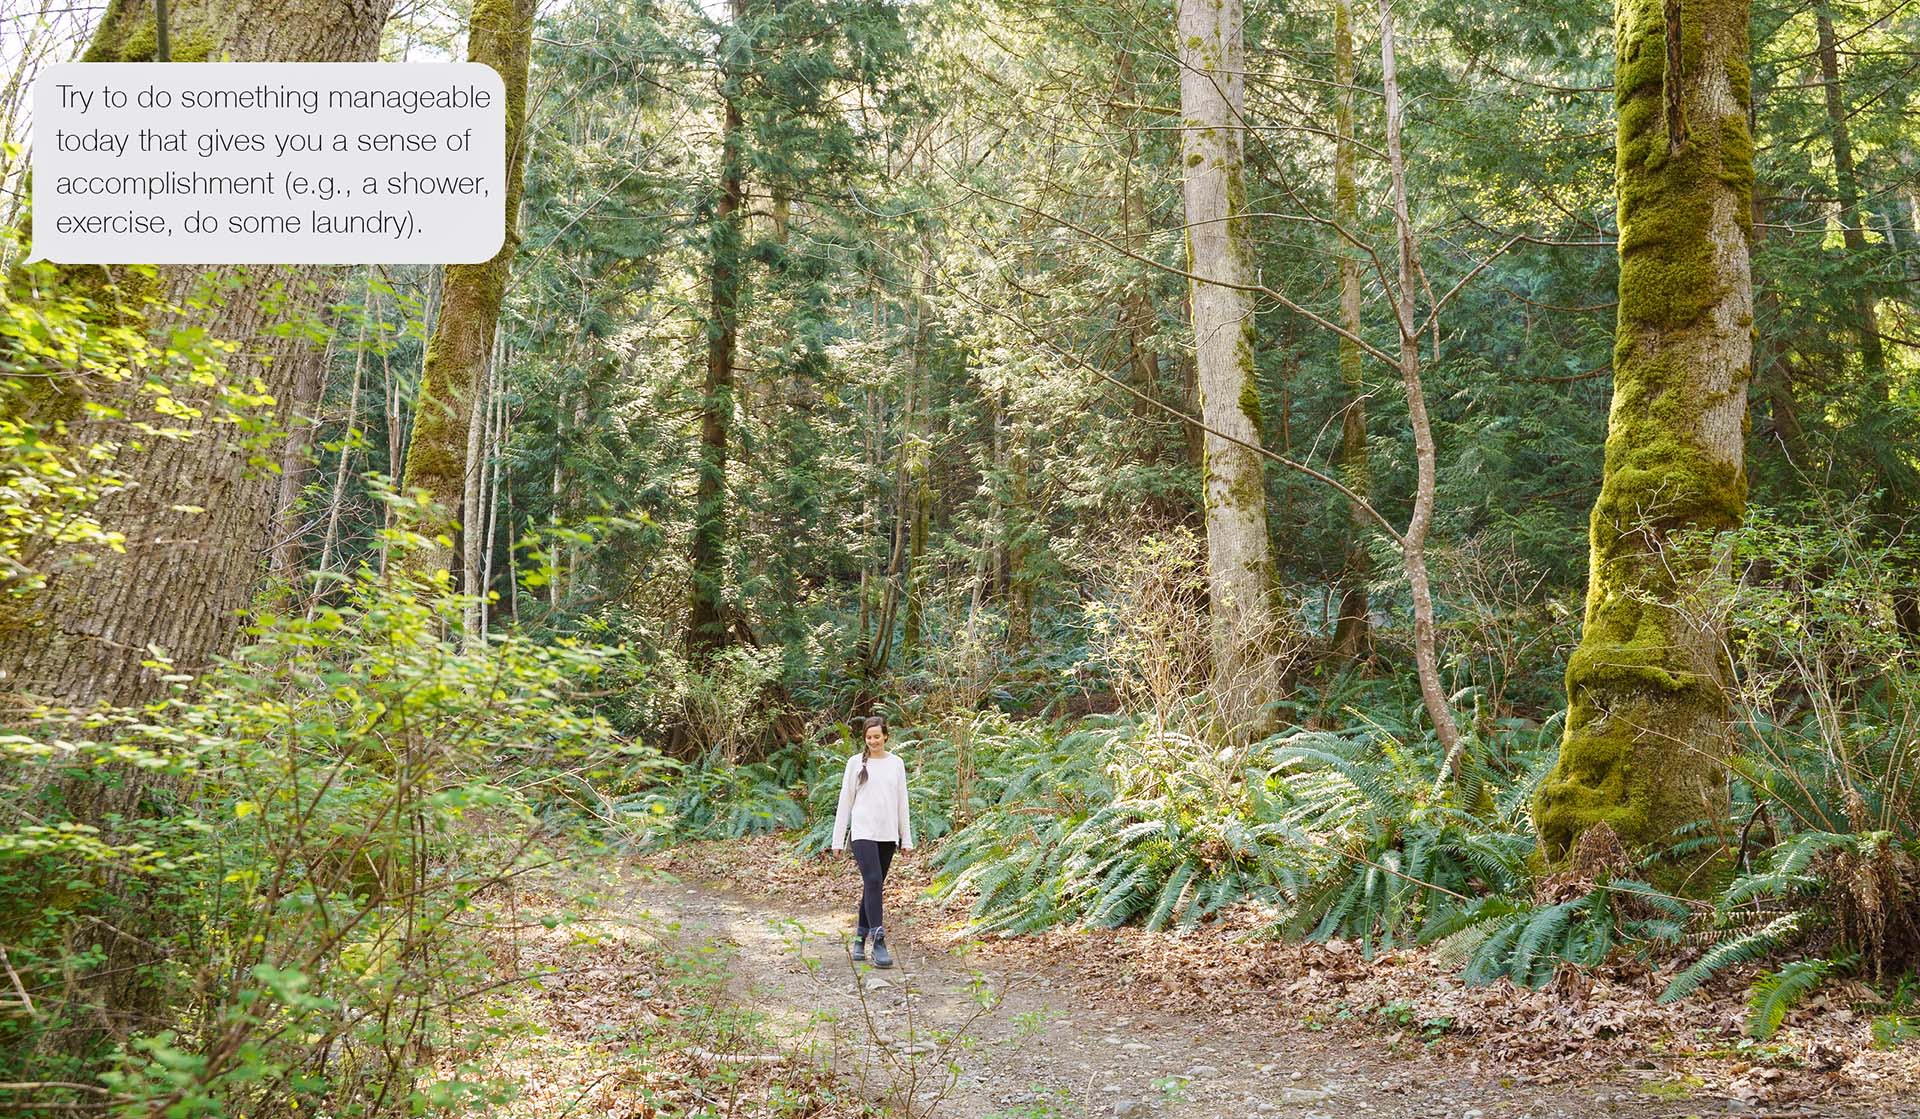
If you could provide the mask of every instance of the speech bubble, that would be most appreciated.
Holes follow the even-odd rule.
[[[75,63],[51,66],[36,80],[34,105],[32,259],[74,264],[472,264],[495,257],[505,239],[505,93],[499,73],[481,63]]]

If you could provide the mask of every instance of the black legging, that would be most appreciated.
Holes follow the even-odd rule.
[[[885,878],[896,850],[896,842],[855,839],[851,844],[853,855],[859,867],[863,883],[863,889],[858,918],[858,927],[862,929],[874,929],[883,927],[883,887]]]

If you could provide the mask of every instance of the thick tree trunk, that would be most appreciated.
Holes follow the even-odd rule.
[[[101,521],[126,536],[125,555],[105,554],[90,566],[56,572],[22,618],[0,631],[0,666],[11,689],[70,704],[137,703],[159,694],[163,682],[142,664],[158,649],[182,669],[199,669],[237,640],[244,611],[264,575],[279,481],[260,466],[261,448],[242,445],[230,426],[211,419],[223,412],[214,389],[184,389],[177,398],[211,418],[186,422],[194,434],[186,440],[149,440],[100,465],[123,473],[133,484],[98,507]],[[308,406],[299,393],[322,354],[296,331],[273,330],[276,325],[317,315],[331,285],[331,272],[317,267],[166,267],[150,283],[123,269],[94,267],[65,268],[65,281],[135,314],[143,291],[185,308],[179,320],[147,323],[156,336],[184,324],[239,346],[228,361],[226,383],[248,390],[258,382],[274,400],[258,417],[279,431],[295,409]],[[361,61],[373,58],[392,0],[175,0],[170,17],[174,61],[223,57],[237,61]],[[155,41],[152,5],[135,0],[112,0],[83,60],[93,62],[150,61]],[[155,418],[136,380],[117,385],[49,385],[38,405],[51,417],[77,421],[83,399],[118,408],[134,421]],[[75,441],[97,442],[114,436],[86,422],[73,422]]]
[[[1693,599],[1718,562],[1695,549],[1674,547],[1676,534],[1725,532],[1740,525],[1744,504],[1743,426],[1751,359],[1752,294],[1749,268],[1752,172],[1748,109],[1748,0],[1706,0],[1665,8],[1654,0],[1620,0],[1617,70],[1620,281],[1613,394],[1601,492],[1592,514],[1589,586],[1582,638],[1567,667],[1569,714],[1558,762],[1542,789],[1535,812],[1546,857],[1561,859],[1588,828],[1605,823],[1629,846],[1659,844],[1678,826],[1722,812],[1726,797],[1724,762],[1730,742],[1722,633]]]
[[[1204,483],[1213,659],[1213,700],[1230,737],[1257,731],[1280,690],[1278,664],[1270,644],[1275,619],[1271,597],[1273,572],[1266,518],[1266,496],[1261,459],[1248,447],[1260,445],[1259,402],[1254,373],[1252,271],[1248,239],[1242,141],[1245,69],[1242,0],[1179,0],[1177,30],[1181,71],[1184,189],[1190,273],[1192,310],[1202,420],[1206,426]]]
[[[1334,51],[1336,94],[1336,139],[1334,164],[1337,250],[1340,255],[1340,319],[1342,327],[1355,336],[1361,335],[1361,263],[1349,238],[1358,239],[1357,147],[1355,137],[1352,7],[1350,0],[1334,0]],[[1331,653],[1337,658],[1354,661],[1370,655],[1371,634],[1368,586],[1371,576],[1370,558],[1365,542],[1372,525],[1357,503],[1349,503],[1346,556],[1339,579],[1339,608]],[[1341,480],[1363,500],[1371,493],[1362,351],[1357,343],[1344,336],[1338,339],[1337,360],[1341,379],[1342,435],[1339,456]]]
[[[704,664],[730,640],[725,614],[728,455],[733,412],[740,291],[744,261],[742,256],[745,191],[744,119],[740,108],[742,59],[731,56],[746,49],[738,38],[744,36],[745,0],[732,0],[729,57],[723,60],[722,95],[724,99],[719,189],[709,233],[709,296],[706,373],[701,404],[700,450],[691,552],[691,598],[687,639],[688,657],[697,664]]]
[[[512,259],[520,241],[517,229],[523,178],[527,83],[535,5],[534,0],[477,0],[470,19],[468,61],[487,64],[500,73],[505,87],[506,138],[505,238],[497,255],[483,264],[446,266],[440,311],[427,349],[403,479],[403,489],[424,491],[432,506],[416,529],[432,543],[409,554],[402,563],[407,571],[424,576],[453,569],[455,540],[461,537],[470,474],[479,469],[475,407],[489,373]]]

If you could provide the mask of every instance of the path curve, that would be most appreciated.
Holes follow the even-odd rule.
[[[1018,974],[1003,960],[977,963],[910,918],[889,921],[899,966],[889,972],[851,963],[845,949],[848,921],[843,905],[745,893],[730,884],[667,879],[637,885],[633,904],[694,942],[723,945],[730,953],[729,991],[739,1003],[765,1013],[774,1032],[787,1042],[833,1053],[837,1066],[874,1100],[914,1098],[913,1116],[931,1119],[1103,1119],[1586,1119],[1592,1117],[1679,1119],[1720,1115],[1866,1117],[1874,1112],[1826,1104],[1756,1111],[1730,1099],[1658,1099],[1629,1077],[1552,1085],[1503,1083],[1450,1069],[1418,1045],[1297,1032],[1276,1035],[1250,1017],[1188,1014],[1171,1005],[1149,1015],[1107,1007],[1064,960]]]

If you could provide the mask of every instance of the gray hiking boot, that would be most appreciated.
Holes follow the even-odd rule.
[[[865,928],[857,928],[851,952],[852,961],[861,962],[866,961],[866,940],[870,932]]]
[[[873,962],[876,967],[884,969],[894,967],[894,960],[886,945],[884,930],[878,926],[871,930],[873,942]]]

